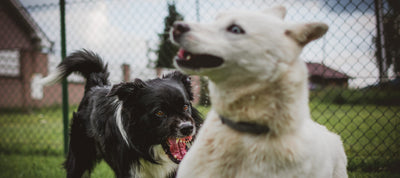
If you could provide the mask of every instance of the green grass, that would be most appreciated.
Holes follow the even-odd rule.
[[[65,172],[62,167],[62,163],[64,160],[64,156],[53,156],[35,155],[5,154],[0,154],[0,177],[9,178],[54,178],[65,177]],[[112,171],[105,162],[101,162],[95,169],[90,177],[99,178],[105,178],[114,177],[114,173]]]
[[[350,177],[400,177],[400,132],[400,106],[349,105],[343,105],[329,104],[325,102],[312,100],[310,104],[313,119],[322,124],[332,131],[341,135],[349,162],[348,168]],[[65,173],[61,166],[63,159],[63,144],[61,110],[59,106],[52,108],[31,110],[28,114],[17,110],[18,111],[0,111],[0,177],[65,177]],[[103,161],[93,172],[92,177],[113,177],[113,173]],[[209,107],[197,107],[205,115],[209,111]],[[70,111],[76,110],[76,107],[72,107]]]
[[[6,111],[0,112],[0,153],[9,153],[32,154],[59,155],[63,154],[63,128],[61,115],[62,115],[61,107],[51,107],[53,108],[37,109],[27,112],[17,110],[15,111]],[[71,107],[70,111],[76,110],[76,107]]]
[[[334,132],[339,134],[344,142],[344,145],[349,161],[348,169],[354,171],[358,170],[371,171],[377,171],[397,169],[400,165],[400,119],[399,115],[400,107],[393,107],[364,105],[360,106],[344,105],[336,105],[311,102],[310,106],[312,111],[312,118]]]
[[[400,106],[400,90],[394,88],[392,89],[371,88],[367,89],[349,89],[338,87],[324,87],[326,88],[319,89],[311,92],[310,97],[312,100],[317,101],[328,103],[342,104],[363,105],[372,105],[393,106]]]
[[[63,156],[54,156],[32,155],[0,154],[0,177],[15,178],[54,178],[65,177],[65,172],[62,168],[61,164],[64,160]],[[353,172],[349,172],[349,178],[391,178],[400,177],[400,173],[380,172],[366,172],[357,171]],[[107,178],[114,177],[114,174],[105,162],[101,162],[94,170],[90,177],[97,178]]]

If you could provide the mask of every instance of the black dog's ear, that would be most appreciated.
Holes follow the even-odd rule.
[[[193,101],[193,96],[191,82],[191,77],[182,73],[178,71],[177,71],[170,73],[162,77],[163,79],[170,78],[182,83],[183,84],[186,91],[189,96],[190,100]]]
[[[121,100],[123,100],[130,96],[132,96],[140,89],[146,87],[146,83],[139,79],[135,79],[135,81],[134,82],[130,82],[122,83],[114,85],[107,95],[107,97],[111,97],[116,96]]]

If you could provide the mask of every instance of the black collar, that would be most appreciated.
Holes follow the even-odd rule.
[[[268,126],[260,125],[256,123],[244,122],[235,122],[227,118],[220,115],[221,116],[219,116],[223,124],[227,125],[229,127],[234,130],[241,132],[253,134],[257,135],[261,134],[265,134],[269,132],[270,130]]]

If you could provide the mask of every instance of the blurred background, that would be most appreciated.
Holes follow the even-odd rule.
[[[307,63],[309,72],[310,106],[313,119],[324,125],[330,130],[341,135],[349,162],[348,167],[350,177],[400,177],[400,4],[400,0],[149,0],[65,0],[65,15],[61,14],[60,2],[56,0],[0,0],[0,177],[64,177],[65,173],[62,169],[69,124],[68,120],[83,95],[84,79],[74,75],[68,78],[68,95],[63,100],[61,83],[51,86],[42,86],[38,81],[53,71],[61,60],[64,50],[66,54],[82,49],[91,50],[99,54],[109,65],[112,83],[131,81],[136,78],[147,79],[154,78],[173,70],[172,60],[178,50],[168,39],[169,28],[175,20],[195,21],[205,23],[211,22],[220,11],[236,9],[262,10],[275,5],[284,5],[288,11],[286,21],[300,22],[321,21],[331,26],[328,33],[322,38],[306,46],[300,58]],[[195,103],[205,117],[211,104],[208,99],[207,78],[193,76],[193,88],[196,98]],[[93,177],[114,177],[107,165],[102,163],[95,169]],[[65,28],[61,28],[61,19],[65,19]],[[60,41],[65,33],[65,45]],[[63,118],[63,113],[69,116]]]

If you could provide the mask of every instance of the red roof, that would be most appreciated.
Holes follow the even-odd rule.
[[[21,39],[16,38],[16,33],[18,33],[15,28],[22,30],[23,33],[26,33],[26,35],[29,39],[30,43],[36,43],[36,47],[40,47],[41,49],[52,50],[54,42],[52,42],[23,6],[19,0],[0,0],[0,7],[2,7],[0,12],[0,16],[2,16],[1,22],[4,27],[0,29],[2,33],[1,35],[3,43],[7,45],[0,46],[4,49],[22,48],[19,46],[12,46],[9,44],[15,44],[15,40],[20,42]]]
[[[322,64],[318,63],[307,63],[306,62],[309,73],[309,76],[318,76],[327,79],[348,79],[352,77],[328,67]]]

